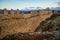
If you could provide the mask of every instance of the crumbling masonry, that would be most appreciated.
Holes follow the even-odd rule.
[[[19,15],[19,11],[18,8],[16,14],[14,14],[14,10],[12,8],[11,10],[11,14],[8,14],[8,13],[7,9],[4,9],[4,14],[0,15],[0,29],[1,27],[0,31],[1,30],[0,34],[1,32],[0,37],[1,38],[5,37],[4,36],[16,33],[21,32],[34,32],[36,28],[37,28],[40,23],[48,18],[51,18],[49,17],[53,15],[53,14],[52,10],[40,10],[39,12],[35,11],[31,11],[31,13],[26,14],[22,14],[20,13]]]

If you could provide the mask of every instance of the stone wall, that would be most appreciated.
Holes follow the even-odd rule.
[[[19,33],[19,32],[34,32],[36,28],[38,27],[38,25],[40,25],[41,22],[47,19],[47,18],[50,18],[50,16],[52,16],[53,15],[53,12],[52,11],[48,11],[46,10],[45,11],[43,10],[43,11],[39,11],[38,13],[37,11],[31,11],[31,13],[28,14],[19,14],[18,10],[17,10],[17,13],[15,15],[13,11],[13,9],[11,9],[11,14],[7,14],[7,12],[6,9],[4,10],[6,13],[2,14],[2,15],[0,15],[0,30],[2,31],[0,32],[1,34],[0,34],[0,38],[3,38],[5,36],[10,34],[10,35],[15,33]],[[6,15],[7,14],[7,15]]]
[[[5,7],[4,12],[5,13],[1,15],[5,16],[4,15],[8,17],[10,15],[10,17],[16,17],[16,16],[20,18],[27,18],[39,15],[48,15],[53,12],[50,10],[40,10],[39,12],[35,11],[30,11],[32,12],[27,14],[21,13],[20,13],[19,9],[16,10],[16,14],[14,14],[14,10],[12,8],[10,12],[11,14],[8,14],[8,11]]]
[[[16,10],[16,14],[15,14],[13,9],[11,9],[10,13],[12,14],[8,14],[8,11],[5,7],[4,11],[4,15],[3,13],[2,16],[8,16],[6,17],[10,16],[8,17],[14,17],[23,18],[27,18],[38,15],[38,13],[34,11],[30,11],[32,12],[27,14],[21,13],[20,13],[19,9]],[[0,16],[1,16],[2,15],[0,15]]]

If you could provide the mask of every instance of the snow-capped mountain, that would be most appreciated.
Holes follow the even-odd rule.
[[[39,7],[30,7],[26,8],[20,10],[25,11],[37,10],[41,10],[43,8]]]

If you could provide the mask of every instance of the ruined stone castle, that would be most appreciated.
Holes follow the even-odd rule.
[[[8,14],[8,11],[5,7],[4,11],[4,14],[0,14],[0,31],[1,29],[0,34],[0,38],[2,38],[7,35],[9,35],[20,32],[34,32],[36,28],[37,28],[40,23],[48,18],[50,18],[53,14],[52,10],[40,10],[39,12],[35,11],[31,11],[31,13],[25,14],[21,13],[23,14],[19,13],[19,12],[18,8],[15,15],[14,12],[14,10],[12,8],[10,12],[12,13],[10,14]]]

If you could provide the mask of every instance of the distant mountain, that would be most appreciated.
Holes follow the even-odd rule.
[[[60,7],[53,7],[49,9],[54,10],[58,11],[57,12],[57,15],[60,15]]]
[[[54,10],[60,10],[60,7],[52,7],[49,9]]]
[[[43,8],[39,7],[28,7],[30,8],[21,9],[22,11],[26,11],[37,10],[41,10]]]
[[[2,9],[0,9],[0,14],[3,14],[4,12],[4,10]]]
[[[33,10],[34,11],[38,11],[44,9],[40,7],[27,7],[29,8],[25,8],[18,11],[21,13],[25,13],[25,14],[29,13]],[[48,9],[55,10],[57,10],[60,14],[60,7],[52,7]],[[0,14],[4,12],[4,10],[2,9],[0,9]],[[9,15],[10,13],[10,11],[12,10],[8,10]],[[16,13],[16,10],[14,10],[14,13]]]
[[[20,10],[22,14],[23,13],[30,13],[33,9],[33,11],[37,11],[43,9],[40,7],[28,7],[30,8],[25,8]]]

